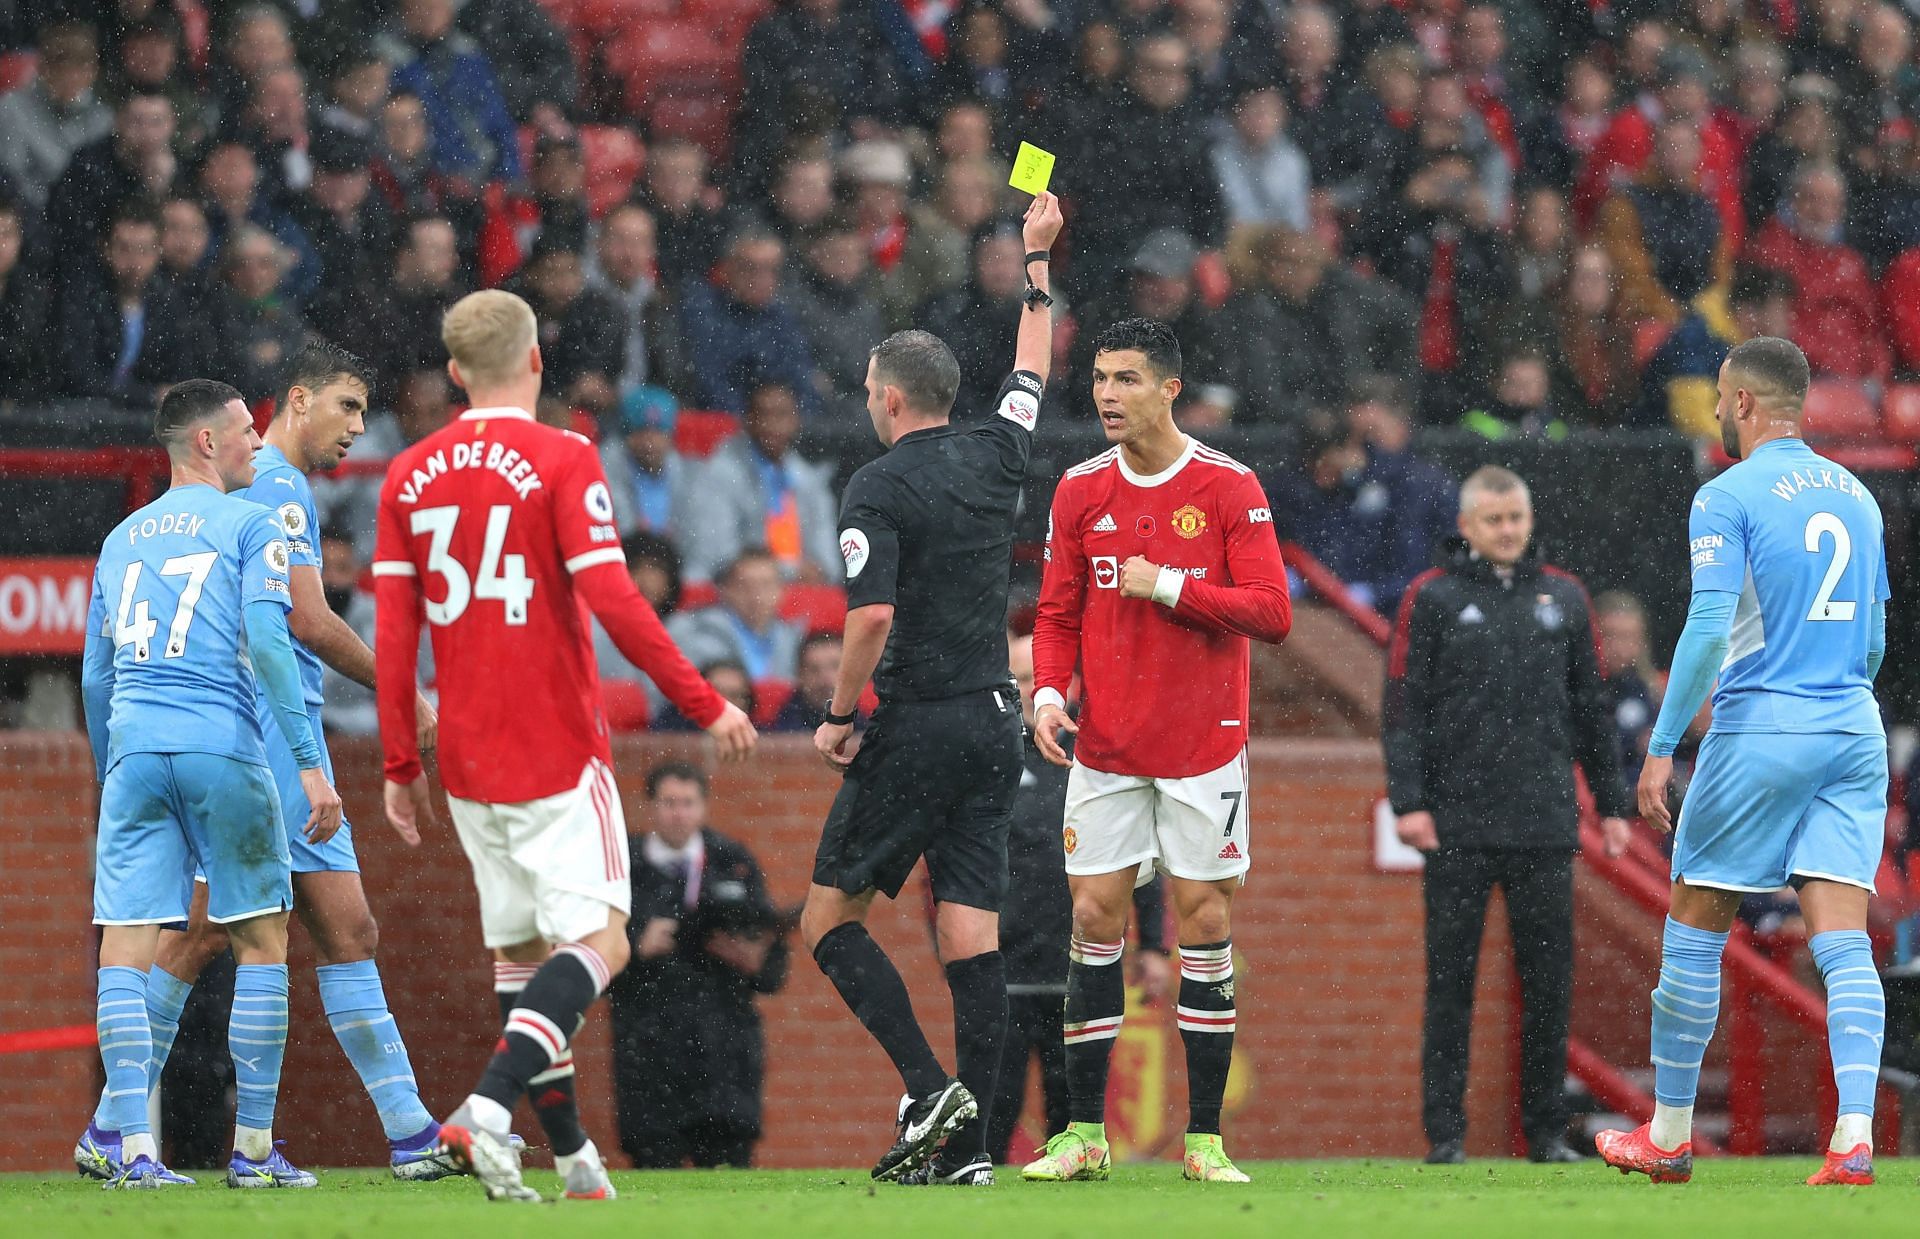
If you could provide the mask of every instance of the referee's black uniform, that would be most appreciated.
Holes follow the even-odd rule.
[[[1003,385],[988,418],[918,430],[900,437],[889,452],[858,470],[847,487],[840,523],[849,608],[893,604],[894,621],[872,682],[880,701],[831,809],[817,854],[813,882],[855,895],[875,888],[894,898],[922,854],[926,858],[934,899],[997,912],[1006,891],[1008,823],[1022,768],[1022,722],[1018,693],[1009,671],[1006,630],[1011,548],[1017,507],[1029,464],[1032,426],[1043,383],[1032,373],[1014,372]]]

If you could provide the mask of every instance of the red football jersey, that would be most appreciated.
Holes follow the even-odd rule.
[[[439,688],[439,750],[442,782],[451,796],[490,803],[523,803],[576,788],[590,759],[611,760],[585,603],[601,620],[618,647],[642,668],[685,715],[704,728],[718,718],[725,703],[679,652],[627,574],[607,486],[593,444],[576,434],[541,425],[520,409],[474,409],[393,459],[380,495],[375,563],[377,607],[377,692],[387,776],[406,783],[420,774],[413,701],[420,622],[429,626]]]
[[[1252,470],[1191,438],[1181,456],[1161,474],[1144,477],[1129,469],[1118,446],[1065,472],[1053,499],[1043,582],[1033,642],[1036,692],[1066,693],[1078,660],[1083,676],[1076,760],[1101,772],[1164,778],[1188,777],[1217,769],[1234,759],[1248,742],[1249,638],[1278,643],[1290,629],[1291,602],[1268,501]],[[1122,568],[1135,555],[1180,574],[1177,596],[1164,588],[1157,599],[1123,597],[1119,587]]]

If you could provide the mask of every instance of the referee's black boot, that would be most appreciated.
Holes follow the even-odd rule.
[[[978,1103],[958,1078],[951,1078],[943,1088],[925,1098],[907,1102],[900,1111],[895,1142],[874,1167],[870,1175],[874,1180],[893,1181],[922,1168],[931,1160],[947,1136],[978,1114]]]
[[[1551,1137],[1530,1145],[1528,1156],[1532,1163],[1565,1164],[1582,1162],[1589,1159],[1562,1137]]]
[[[1458,1140],[1438,1142],[1432,1146],[1424,1159],[1425,1164],[1440,1165],[1462,1164],[1466,1161],[1463,1142]]]
[[[900,1177],[897,1181],[904,1185],[935,1185],[990,1186],[996,1183],[993,1162],[984,1154],[965,1156],[954,1153],[950,1144],[943,1147],[920,1169]]]

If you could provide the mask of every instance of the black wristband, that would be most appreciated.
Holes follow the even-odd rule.
[[[1037,262],[1050,262],[1050,251],[1043,250],[1029,252],[1024,255],[1023,266]]]
[[[844,726],[852,724],[857,716],[857,706],[855,711],[842,715],[837,715],[831,712],[830,703],[825,716],[825,723],[836,726]]]

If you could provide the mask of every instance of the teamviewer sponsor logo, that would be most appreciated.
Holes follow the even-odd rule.
[[[1095,556],[1090,559],[1094,582],[1097,588],[1112,589],[1117,588],[1118,576],[1118,565],[1117,558],[1113,556]]]

